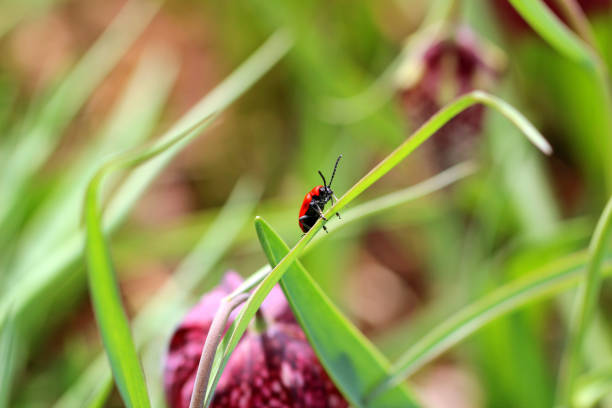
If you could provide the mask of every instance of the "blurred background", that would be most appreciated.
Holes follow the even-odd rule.
[[[320,182],[317,170],[329,175],[336,157],[343,154],[333,187],[339,197],[443,105],[469,90],[484,89],[515,105],[552,143],[555,153],[548,158],[536,151],[504,117],[480,107],[472,107],[449,123],[426,144],[366,192],[359,202],[414,185],[467,160],[476,171],[464,171],[451,186],[342,228],[303,258],[304,264],[335,303],[393,360],[452,312],[503,283],[529,273],[555,259],[585,248],[612,186],[612,121],[608,91],[582,66],[563,57],[537,36],[505,0],[367,0],[299,1],[241,0],[222,2],[183,0],[163,3],[131,0],[11,0],[0,3],[0,314],[6,318],[0,338],[0,407],[87,406],[89,400],[106,407],[122,406],[119,394],[106,382],[107,370],[87,290],[82,252],[81,207],[85,187],[94,170],[110,156],[158,137],[246,59],[275,29],[288,28],[295,42],[285,57],[154,179],[122,222],[113,227],[112,250],[128,315],[137,321],[134,330],[156,406],[165,406],[159,379],[167,338],[184,312],[230,268],[246,277],[266,263],[251,223],[255,214],[265,217],[292,246],[301,236],[297,216],[304,194]],[[494,322],[410,378],[427,407],[552,407],[559,355],[565,338],[570,294],[535,304]],[[604,285],[593,335],[586,350],[589,367],[611,367],[612,287]],[[612,1],[583,0],[578,2],[590,20],[604,64],[612,64]]]

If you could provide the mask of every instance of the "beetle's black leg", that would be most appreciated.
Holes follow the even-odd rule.
[[[328,233],[328,231],[326,227],[325,226],[324,224],[323,227],[323,228],[326,233]]]
[[[334,198],[336,202],[337,200],[338,202],[338,198],[334,195],[336,194],[332,194],[331,198],[332,202],[332,206],[334,203]],[[335,215],[340,219],[341,219],[340,215],[337,211]]]
[[[327,219],[324,215],[320,207],[315,203],[311,203],[311,204],[319,214],[319,215],[323,220],[328,221]]]
[[[318,212],[320,217],[325,221],[328,221],[326,217],[324,216],[322,211],[320,207],[319,207],[317,203],[311,203],[311,206]],[[324,224],[323,227],[323,228],[326,233],[328,233],[328,231]]]

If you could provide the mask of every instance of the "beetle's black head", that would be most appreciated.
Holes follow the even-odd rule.
[[[325,186],[324,184],[319,190],[319,195],[320,199],[326,202],[333,196],[333,192],[329,186]]]

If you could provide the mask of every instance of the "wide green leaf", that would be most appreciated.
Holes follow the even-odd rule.
[[[366,404],[364,399],[368,391],[390,372],[390,365],[383,356],[357,328],[350,322],[321,290],[299,261],[292,264],[280,280],[281,285],[296,317],[300,323],[320,360],[335,383],[351,404],[357,407],[405,408],[420,406],[404,384],[398,384]],[[255,227],[262,247],[271,265],[275,266],[289,252],[289,248],[264,220],[258,217],[255,221]]]

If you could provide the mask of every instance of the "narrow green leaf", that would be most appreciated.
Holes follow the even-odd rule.
[[[543,268],[527,273],[525,277],[501,286],[480,299],[466,306],[443,322],[437,325],[422,338],[405,352],[392,367],[393,374],[373,390],[372,395],[379,393],[399,382],[403,381],[422,367],[489,323],[532,302],[553,296],[576,285],[584,274],[584,266],[587,260],[587,255],[584,251],[557,260]],[[608,275],[612,274],[612,269],[608,266],[604,273]]]
[[[0,408],[9,408],[11,393],[15,378],[15,372],[17,368],[17,356],[19,353],[19,334],[17,329],[14,315],[10,314],[0,327],[0,360],[2,363],[0,366]]]
[[[554,13],[540,0],[510,0],[510,2],[518,12],[540,36],[546,40],[551,46],[564,56],[590,68],[594,69],[596,65],[591,52],[587,47],[572,31],[568,29]]]
[[[368,391],[390,373],[390,365],[382,355],[358,329],[340,312],[321,290],[299,261],[292,264],[280,280],[281,285],[296,317],[299,321],[316,353],[332,379],[351,404],[357,407],[375,407],[394,408],[416,407],[420,406],[404,384],[399,384],[383,393],[376,399],[366,404],[364,399]],[[275,266],[288,252],[289,248],[264,220],[258,217],[255,221],[255,227],[262,247],[271,265]]]
[[[129,407],[149,407],[150,404],[145,381],[131,333],[128,320],[123,307],[109,250],[103,230],[102,216],[99,201],[100,190],[104,177],[112,171],[134,167],[149,160],[182,142],[188,142],[199,134],[210,122],[212,118],[207,118],[192,128],[163,144],[138,153],[128,153],[109,162],[98,171],[89,184],[86,191],[84,208],[86,231],[86,245],[85,252],[87,263],[89,286],[96,318],[101,332],[103,342],[108,355],[115,380],[125,403]]]
[[[570,407],[573,393],[575,380],[580,370],[582,358],[582,349],[587,330],[592,320],[601,286],[601,271],[606,253],[612,238],[612,198],[610,198],[598,222],[589,247],[589,258],[583,282],[580,286],[577,294],[570,326],[568,343],[562,357],[558,388],[557,403],[561,406]]]
[[[549,153],[553,150],[544,138],[518,111],[500,99],[481,91],[474,91],[463,96],[450,103],[432,117],[411,136],[376,166],[344,194],[326,213],[327,218],[338,212],[383,176],[391,170],[450,120],[464,110],[477,103],[482,103],[497,110],[513,122],[525,135],[536,146],[545,153]],[[209,381],[209,390],[206,402],[210,403],[212,392],[229,357],[235,348],[251,320],[269,292],[280,279],[289,266],[301,256],[305,248],[322,226],[323,219],[319,219],[314,225],[262,281],[247,301],[218,349],[216,361],[212,371],[213,381]]]

